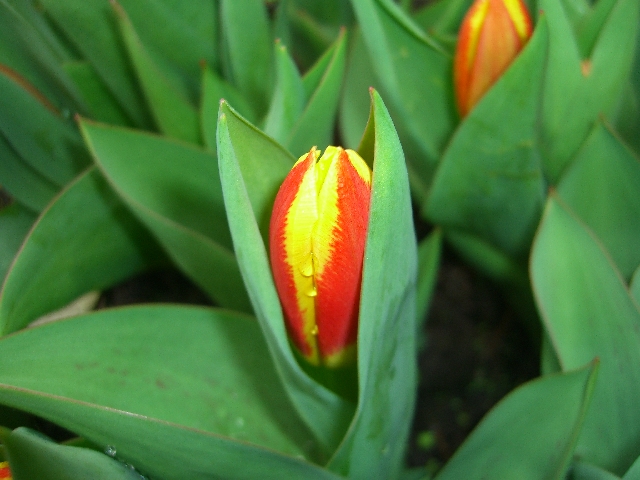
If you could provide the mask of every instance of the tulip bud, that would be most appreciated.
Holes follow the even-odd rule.
[[[522,0],[476,0],[467,13],[461,25],[454,61],[454,80],[458,109],[461,116],[465,116],[506,69],[522,49],[532,34],[532,23],[527,9]]]
[[[12,479],[12,475],[9,466],[8,462],[4,461],[0,463],[0,480],[10,480]]]
[[[275,283],[280,299],[290,339],[302,356],[311,364],[332,367],[346,366],[356,360],[355,354],[362,269],[368,220],[372,171],[355,151],[329,146],[318,161],[320,153],[314,148],[298,160],[282,184],[275,200],[270,225],[270,259]]]

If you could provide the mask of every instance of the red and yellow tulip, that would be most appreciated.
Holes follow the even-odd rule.
[[[13,478],[10,470],[8,462],[4,461],[0,463],[0,480],[10,480]]]
[[[281,302],[290,339],[302,356],[311,364],[332,367],[345,366],[355,361],[355,357],[362,269],[368,221],[372,171],[355,151],[329,146],[321,157],[315,147],[297,161],[281,186],[275,200],[270,226],[270,258],[275,283]]]
[[[532,33],[532,23],[527,9],[522,0],[476,0],[471,7],[464,18],[460,30],[454,61],[454,81],[457,105],[461,116],[466,116],[471,109],[503,73],[526,44]]]

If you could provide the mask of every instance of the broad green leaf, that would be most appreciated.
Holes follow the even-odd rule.
[[[356,149],[360,145],[363,131],[366,127],[370,112],[370,99],[368,92],[371,87],[378,89],[383,86],[375,75],[374,66],[375,62],[371,60],[359,29],[354,29],[350,34],[351,39],[350,44],[349,59],[345,75],[339,114],[339,128],[345,147]],[[396,126],[408,163],[407,167],[409,171],[412,192],[419,204],[423,203],[428,190],[428,184],[431,180],[433,168],[429,167],[429,175],[420,169],[420,163],[425,155],[423,149],[416,140],[403,125],[403,115],[400,110],[394,111],[392,103],[388,107],[396,122]]]
[[[118,4],[114,2],[114,8],[125,45],[150,110],[157,125],[162,132],[170,137],[193,143],[200,144],[200,131],[198,115],[196,109],[175,86],[153,60],[146,47],[141,41],[125,10]]]
[[[572,466],[568,476],[568,480],[620,480],[620,477],[612,473],[593,465],[583,461],[576,461]]]
[[[255,107],[256,111],[261,114],[267,111],[268,100],[272,87],[272,41],[268,16],[264,2],[257,0],[248,0],[241,2],[234,0],[220,0],[220,16],[222,28],[224,55],[223,53],[223,64],[226,68],[226,75],[231,81]]]
[[[281,144],[286,145],[293,128],[303,111],[306,102],[304,86],[296,65],[288,53],[287,48],[278,41],[276,41],[275,49],[276,81],[275,89],[265,121],[264,132],[273,138]]]
[[[640,478],[640,457],[638,457],[634,462],[627,472],[623,475],[623,480],[639,480]]]
[[[276,478],[332,478],[303,459],[314,447],[312,439],[297,417],[283,392],[255,319],[237,314],[208,308],[169,306],[145,306],[106,310],[26,330],[0,340],[0,402],[37,414],[77,433],[153,478],[166,479],[257,478],[266,471]]]
[[[560,197],[593,232],[603,243],[625,279],[629,280],[635,269],[640,263],[640,250],[635,246],[640,244],[640,162],[603,124],[598,124],[592,132],[561,179],[557,190]]]
[[[563,479],[568,468],[593,391],[598,369],[596,363],[576,371],[542,377],[519,387],[502,400],[487,414],[437,476],[436,480],[475,478],[516,479],[520,480]]]
[[[88,106],[88,110],[92,119],[99,121],[118,125],[129,126],[130,122],[125,113],[97,74],[94,68],[87,61],[77,61],[73,62],[69,62],[63,65],[65,71],[73,81],[81,93],[83,99]]]
[[[216,157],[198,148],[141,132],[81,121],[81,129],[96,162],[114,188],[136,215],[152,232],[174,262],[204,290],[221,305],[245,311],[250,309],[236,261],[231,250],[231,240],[225,214]]]
[[[0,333],[5,334],[22,328],[40,316],[65,305],[87,291],[106,288],[158,262],[162,257],[153,239],[112,192],[104,180],[95,169],[90,169],[69,185],[42,213],[25,240],[4,281],[0,298]]]
[[[514,256],[522,255],[527,251],[541,211],[545,190],[538,152],[536,147],[538,112],[545,61],[547,54],[547,24],[543,18],[538,24],[531,40],[505,73],[478,103],[464,120],[452,139],[437,170],[429,197],[424,207],[427,216],[432,222],[473,234],[508,254]]]
[[[58,108],[67,108],[84,110],[84,105],[78,92],[71,81],[62,70],[60,64],[69,59],[61,41],[56,37],[51,27],[32,3],[24,0],[20,1],[0,0],[0,63],[21,74]]]
[[[437,229],[419,243],[418,248],[418,277],[416,289],[416,316],[418,328],[422,325],[426,319],[429,309],[439,269],[442,247],[442,231]]]
[[[367,51],[359,29],[355,29],[350,33],[351,39],[347,67],[345,75],[342,97],[339,112],[339,121],[340,133],[344,143],[343,147],[355,149],[358,147],[370,113],[370,97],[367,92],[369,87],[377,87],[379,83],[374,76],[374,68]]]
[[[353,413],[353,406],[314,381],[303,371],[293,355],[285,329],[282,311],[271,273],[265,245],[259,227],[259,222],[263,216],[268,220],[272,203],[284,175],[278,180],[274,174],[264,175],[274,170],[287,172],[294,160],[289,153],[280,148],[261,132],[245,122],[223,102],[220,111],[218,127],[218,146],[220,174],[230,228],[234,242],[234,248],[247,289],[271,354],[288,396],[299,414],[327,453],[334,450],[341,439]]]
[[[235,88],[207,66],[204,66],[202,74],[202,96],[200,106],[200,113],[201,133],[204,145],[212,152],[216,152],[216,134],[218,113],[221,99],[225,100],[250,121],[256,121],[256,115],[251,106]]]
[[[218,9],[217,2],[210,0],[191,0],[187,2],[180,0],[120,0],[120,4],[127,12],[137,33],[154,61],[170,79],[187,97],[192,102],[196,102],[200,89],[200,65],[203,61],[216,69],[218,66]]]
[[[369,128],[373,130],[373,145],[361,151],[364,156],[373,151],[373,158],[364,158],[373,164],[372,192],[364,262],[358,333],[358,403],[356,413],[345,438],[329,464],[331,469],[353,478],[397,478],[403,466],[406,444],[412,420],[417,382],[416,354],[416,298],[417,252],[408,179],[403,153],[394,125],[382,100],[376,90],[371,90],[372,111]]]
[[[0,183],[5,190],[18,202],[35,212],[42,211],[59,190],[58,186],[46,178],[26,162],[20,156],[13,148],[1,132],[0,135]]]
[[[282,182],[292,167],[296,160],[291,154],[244,119],[224,101],[220,106],[220,115],[225,115],[225,123],[233,149],[234,154],[242,174],[253,212],[263,238],[268,238],[268,228],[274,199]]]
[[[429,181],[438,160],[457,121],[453,99],[453,89],[450,80],[452,60],[404,14],[398,7],[388,0],[353,0],[352,4],[377,77],[397,118],[402,120],[403,127],[422,151],[422,155],[411,160],[418,174]]]
[[[15,430],[3,439],[3,445],[7,452],[13,480],[64,480],[68,479],[81,480],[140,480],[140,475],[126,465],[103,454],[91,449],[60,445],[32,430],[22,427]]]
[[[550,38],[549,59],[546,70],[542,114],[542,130],[543,166],[548,181],[553,184],[558,182],[563,171],[588,134],[599,115],[609,116],[617,105],[622,91],[628,79],[633,60],[639,21],[640,4],[635,0],[617,0],[601,30],[589,58],[582,58],[574,34],[560,2],[553,0],[541,0],[540,4],[548,21]]]
[[[111,5],[108,0],[72,0],[61,2],[57,0],[44,0],[40,2],[46,13],[66,36],[85,59],[91,64],[107,86],[109,90],[117,99],[119,104],[136,125],[142,127],[149,127],[152,122],[140,92],[126,52],[118,31]],[[163,23],[155,23],[156,26]]]
[[[632,277],[630,284],[630,292],[632,296],[638,305],[640,305],[640,265],[635,271]]]
[[[458,30],[464,16],[472,4],[472,0],[438,0],[422,8],[415,16],[415,21],[426,31],[438,37],[444,37],[451,36],[457,39]]]
[[[35,170],[56,185],[63,186],[89,165],[89,158],[78,133],[74,125],[62,117],[59,112],[20,75],[4,67],[0,66],[0,103],[0,131],[15,151]]]
[[[640,397],[640,313],[617,269],[597,239],[556,196],[552,194],[549,199],[533,246],[530,268],[533,290],[543,322],[564,371],[579,367],[597,357],[600,361],[600,374],[575,454],[585,461],[620,475],[629,467],[640,451],[640,430],[628,426],[640,423],[640,412],[631,399]]]
[[[620,0],[600,0],[596,2],[592,2],[591,8],[586,11],[577,29],[577,38],[581,54],[583,58],[588,58],[592,52],[600,34],[603,29],[606,22],[616,4]],[[576,0],[572,1],[576,4]]]
[[[306,95],[305,107],[285,143],[286,147],[296,156],[302,155],[315,145],[322,149],[331,143],[334,136],[336,114],[344,75],[346,59],[346,34],[343,29],[335,42],[316,63],[303,77],[303,84]]]
[[[13,260],[28,232],[37,217],[33,212],[18,204],[13,204],[0,209],[0,278],[4,278]]]

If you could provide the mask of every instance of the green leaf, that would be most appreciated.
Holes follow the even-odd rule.
[[[180,91],[167,77],[150,56],[146,47],[141,41],[125,10],[119,4],[114,2],[113,5],[125,45],[138,78],[149,108],[160,131],[170,137],[193,143],[200,144],[200,133],[199,118],[196,109]]]
[[[91,169],[69,185],[43,212],[25,240],[5,279],[0,298],[0,333],[5,334],[20,329],[40,316],[65,305],[87,291],[106,288],[158,262],[163,258],[155,242],[113,193],[104,180],[95,169]]]
[[[533,290],[543,322],[563,370],[574,369],[596,358],[600,359],[600,376],[575,454],[586,461],[620,475],[629,467],[640,451],[640,430],[628,426],[640,423],[640,412],[630,400],[640,395],[640,313],[617,269],[596,238],[553,193],[549,199],[534,243],[531,258],[531,275]]]
[[[57,186],[63,186],[89,165],[89,157],[82,144],[81,139],[74,125],[62,118],[60,113],[23,78],[18,74],[0,65],[0,89],[3,93],[0,97],[0,131],[13,148],[31,167]]]
[[[18,204],[13,204],[0,209],[0,278],[4,278],[11,265],[13,260],[28,232],[37,217],[34,213]]]
[[[204,144],[209,151],[216,152],[216,135],[218,112],[221,100],[225,99],[238,111],[250,121],[256,121],[256,115],[252,107],[236,89],[230,84],[224,80],[207,66],[204,66],[202,74],[202,95],[200,109],[200,113],[201,133]]]
[[[118,104],[116,100],[106,87],[92,66],[87,61],[76,61],[67,63],[63,65],[65,71],[74,82],[81,93],[84,101],[87,105],[92,118],[99,121],[124,126],[129,126],[130,122],[126,114]]]
[[[55,195],[60,188],[42,175],[21,158],[1,132],[0,134],[0,175],[0,183],[5,190],[18,202],[35,212],[41,211]]]
[[[372,87],[377,88],[383,86],[374,74],[374,62],[370,59],[360,31],[356,28],[350,34],[351,39],[350,43],[349,60],[346,71],[339,113],[339,124],[340,132],[345,147],[356,149],[361,142],[362,133],[366,126],[370,112],[370,99],[367,91]],[[412,192],[417,202],[421,204],[426,196],[434,167],[429,167],[427,172],[421,170],[419,164],[425,156],[423,149],[404,125],[403,116],[400,110],[395,111],[392,104],[388,104],[392,116],[396,121],[396,128],[400,137],[407,161],[409,162],[407,166],[409,172]]]
[[[295,359],[290,346],[284,324],[283,314],[272,277],[264,241],[259,228],[262,218],[268,221],[273,200],[282,180],[295,161],[292,156],[258,130],[246,123],[223,102],[220,109],[218,128],[218,145],[220,174],[234,247],[245,283],[272,357],[290,400],[325,451],[330,452],[336,448],[342,437],[353,413],[352,405],[314,381],[305,373]],[[273,174],[274,166],[284,174],[279,179]]]
[[[276,85],[264,126],[264,132],[285,146],[293,128],[303,111],[306,101],[305,91],[301,77],[293,60],[289,55],[285,46],[276,40],[275,51],[276,75]]]
[[[373,144],[359,153],[369,156],[368,152],[373,152],[373,158],[363,157],[373,165],[372,194],[364,262],[358,333],[358,379],[359,393],[356,413],[345,438],[329,464],[332,469],[353,478],[397,478],[403,466],[405,450],[412,419],[417,381],[416,354],[416,298],[417,252],[407,172],[401,147],[394,125],[382,100],[376,90],[371,90],[372,113],[369,128],[374,129]]]
[[[304,109],[286,141],[285,146],[296,156],[301,155],[315,145],[321,148],[331,144],[334,134],[336,114],[345,70],[346,58],[346,33],[343,29],[333,44],[302,78],[306,98]]]
[[[438,274],[442,248],[442,231],[437,229],[419,243],[418,248],[418,277],[416,291],[416,316],[418,328],[425,322],[429,309]]]
[[[634,245],[640,245],[640,224],[637,220],[640,216],[640,162],[603,124],[598,124],[588,138],[563,176],[557,190],[560,197],[593,232],[603,243],[625,279],[629,280],[635,269],[640,263],[640,252]]]
[[[547,28],[544,18],[538,23],[534,36],[505,73],[478,103],[462,123],[449,144],[435,176],[430,194],[424,207],[426,214],[431,221],[475,235],[511,256],[523,255],[527,251],[541,212],[545,190],[536,143],[538,115],[542,78],[547,51]]]
[[[255,217],[263,238],[268,238],[268,230],[272,207],[277,192],[282,182],[291,169],[296,160],[291,154],[244,119],[233,109],[225,101],[220,104],[220,115],[225,115],[225,123],[233,149],[233,152],[238,163],[251,205]]]
[[[623,475],[623,480],[636,480],[640,479],[640,457],[638,457],[634,462],[627,472]]]
[[[560,3],[555,0],[541,0],[540,4],[548,21],[550,37],[549,60],[547,64],[542,111],[543,115],[542,128],[543,165],[546,177],[552,185],[558,182],[563,171],[588,134],[599,115],[609,116],[617,105],[623,88],[628,80],[633,60],[639,21],[640,4],[635,0],[617,0],[601,30],[589,59],[582,59],[572,29]]]
[[[208,308],[168,306],[145,306],[106,310],[29,329],[0,340],[0,402],[37,414],[79,434],[149,476],[164,479],[257,478],[267,472],[278,478],[333,478],[303,459],[313,448],[313,440],[297,417],[282,390],[257,324],[251,317]]]
[[[149,228],[174,262],[206,292],[223,306],[246,311],[250,309],[236,260],[231,252],[231,240],[225,214],[216,157],[202,150],[171,140],[135,131],[82,121],[80,125],[86,141],[96,161],[108,180],[137,217]]]
[[[532,381],[519,387],[502,400],[489,412],[436,477],[437,480],[472,478],[483,478],[531,480],[564,478],[573,453],[594,387],[598,368],[597,361],[579,370],[561,374],[549,375]]]
[[[632,277],[630,284],[630,292],[633,298],[635,299],[636,303],[640,304],[640,265],[635,271]]]
[[[7,452],[13,479],[18,480],[38,479],[43,480],[62,480],[66,479],[83,480],[140,480],[140,475],[124,464],[91,449],[59,445],[35,431],[22,427],[15,430],[3,439],[3,445]]]
[[[472,4],[472,0],[439,0],[431,3],[420,10],[415,16],[415,21],[425,30],[438,37],[453,37],[457,41],[458,30],[464,16]]]
[[[65,108],[83,111],[85,107],[77,90],[71,81],[65,74],[61,67],[62,62],[69,60],[69,56],[61,42],[54,33],[50,25],[44,18],[32,2],[0,0],[0,63],[23,75],[39,91],[59,108]]]
[[[137,126],[146,127],[151,126],[151,120],[131,67],[114,20],[114,14],[108,0],[72,0],[61,2],[54,0],[44,0],[40,3],[47,14],[81,54],[91,64],[107,86],[109,90],[117,99],[120,106]],[[157,26],[164,23],[152,23]],[[143,2],[148,6],[150,2]]]
[[[620,477],[598,467],[583,461],[578,461],[573,464],[568,476],[568,480],[620,480]]]
[[[390,104],[403,127],[422,151],[422,155],[411,160],[419,175],[429,181],[457,119],[453,99],[453,89],[450,79],[452,68],[452,60],[394,4],[386,0],[353,0],[352,4],[377,77]]]
[[[252,0],[241,2],[233,0],[220,0],[220,14],[223,38],[223,45],[225,50],[223,58],[226,62],[226,76],[245,96],[252,103],[259,114],[266,112],[272,85],[272,41],[268,16],[264,2],[257,0]]]

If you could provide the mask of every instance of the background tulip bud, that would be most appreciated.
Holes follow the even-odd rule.
[[[458,110],[464,117],[506,69],[524,46],[532,34],[532,23],[527,9],[522,0],[476,0],[465,16],[460,29],[454,62],[454,80]]]
[[[0,462],[0,480],[10,480],[12,479],[12,475],[9,466],[8,462],[4,461],[5,462]]]
[[[343,366],[354,361],[362,270],[370,200],[371,170],[355,151],[329,146],[318,161],[320,153],[314,148],[298,160],[281,186],[275,200],[270,226],[270,259],[275,282],[281,302],[289,335],[302,356],[312,364],[333,367]]]

